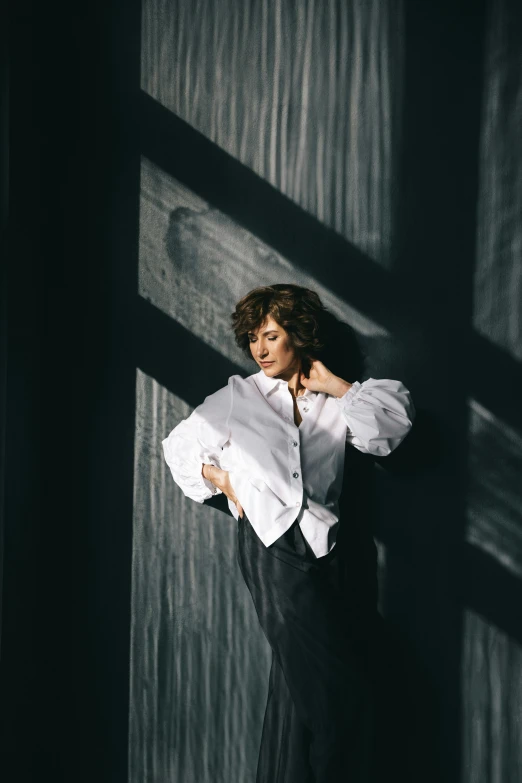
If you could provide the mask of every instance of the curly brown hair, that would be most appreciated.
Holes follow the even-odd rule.
[[[236,343],[250,359],[251,355],[249,343],[249,334],[261,326],[269,315],[288,333],[290,344],[300,357],[315,357],[324,346],[321,324],[326,311],[317,293],[309,289],[293,284],[275,284],[275,285],[259,287],[252,290],[237,303],[235,311],[231,317]]]
[[[312,290],[293,284],[274,284],[253,289],[238,302],[234,312],[231,316],[236,343],[248,358],[252,359],[249,335],[263,324],[269,315],[288,333],[291,345],[301,360],[306,375],[311,360],[319,359],[333,372],[351,382],[363,377],[366,355],[361,349],[357,335],[352,327],[338,319],[324,307],[318,294]]]

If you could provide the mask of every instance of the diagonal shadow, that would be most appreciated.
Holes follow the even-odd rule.
[[[337,233],[325,226],[267,182],[142,91],[140,95],[140,141],[142,153],[167,173],[266,243],[297,266],[312,275],[346,302],[389,330],[399,339],[408,332],[415,331],[428,352],[440,339],[440,306],[437,298],[425,294],[413,297],[398,277],[377,264]],[[461,337],[467,345],[461,356],[469,382],[466,392],[513,427],[522,430],[522,366],[509,355],[469,328]],[[484,383],[483,367],[488,366],[488,377],[507,378],[501,398],[493,385]]]
[[[470,543],[464,543],[462,553],[462,578],[460,588],[460,595],[463,605],[470,607],[480,615],[502,630],[515,640],[522,644],[522,625],[518,612],[513,614],[513,607],[522,607],[522,581],[501,565],[492,556]]]
[[[403,295],[399,287],[387,296],[383,295],[388,285],[395,286],[389,274],[343,238],[293,202],[269,183],[145,93],[140,94],[140,147],[143,154],[170,175],[301,268],[316,277],[319,265],[321,281],[347,302],[364,311],[366,315],[390,329],[399,328],[402,321],[397,312],[397,302],[401,302]],[[350,281],[346,280],[344,269],[349,262],[351,273]]]
[[[172,318],[138,295],[134,304],[134,314],[135,334],[134,339],[136,366],[190,406],[195,407],[202,402],[205,396],[226,385],[230,376],[238,374],[245,378],[245,369],[232,362]],[[165,346],[169,347],[168,354]]]

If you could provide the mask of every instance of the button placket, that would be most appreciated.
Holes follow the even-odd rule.
[[[298,402],[304,403],[302,409],[305,413],[309,411],[309,398],[305,396],[298,398]]]

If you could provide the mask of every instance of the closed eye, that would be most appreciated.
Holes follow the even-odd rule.
[[[252,343],[256,342],[257,340],[257,338],[249,338],[249,342]],[[273,341],[279,338],[277,337],[279,336],[274,336],[276,337],[266,338],[270,341]]]

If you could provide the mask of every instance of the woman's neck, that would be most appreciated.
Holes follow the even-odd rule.
[[[288,388],[293,398],[300,396],[305,392],[305,388],[300,382],[300,370],[298,369],[289,377],[282,378],[288,382]]]

